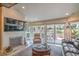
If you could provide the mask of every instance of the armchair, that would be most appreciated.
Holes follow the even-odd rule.
[[[71,56],[75,55],[79,55],[79,43],[76,41],[72,42],[74,41],[62,41],[63,52],[65,56],[70,56],[71,54]]]

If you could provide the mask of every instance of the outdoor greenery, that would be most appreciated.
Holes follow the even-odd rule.
[[[78,29],[77,24],[72,24],[71,26],[71,30],[70,28],[71,32],[72,38],[78,38],[79,36],[79,27]]]
[[[57,34],[58,33],[62,34],[64,30],[57,30]]]

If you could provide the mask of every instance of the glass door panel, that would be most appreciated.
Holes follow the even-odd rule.
[[[64,38],[64,24],[55,24],[55,43],[57,44],[61,44],[61,43]]]
[[[71,32],[71,39],[79,39],[79,22],[73,22],[75,23],[71,23],[70,27],[71,25],[71,30],[70,28]]]
[[[50,25],[47,25],[47,35],[48,41],[47,39],[48,44],[50,44],[54,43],[54,24]]]

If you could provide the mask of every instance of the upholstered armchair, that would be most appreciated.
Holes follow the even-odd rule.
[[[79,51],[73,52],[75,51],[66,51],[65,54],[67,56],[79,56]]]
[[[40,33],[35,33],[34,36],[33,43],[36,44],[41,44],[41,42]]]
[[[67,56],[72,55],[79,55],[79,42],[77,41],[72,42],[74,41],[63,41],[62,43],[64,54],[65,55]]]

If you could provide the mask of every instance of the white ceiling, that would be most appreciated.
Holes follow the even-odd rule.
[[[79,4],[77,3],[21,3],[16,5],[15,4],[14,8],[21,13],[25,15],[27,21],[32,21],[45,20],[57,18],[63,17],[67,16],[64,14],[69,13],[69,15],[70,15],[75,12],[79,10]],[[26,7],[24,9],[21,7]]]

